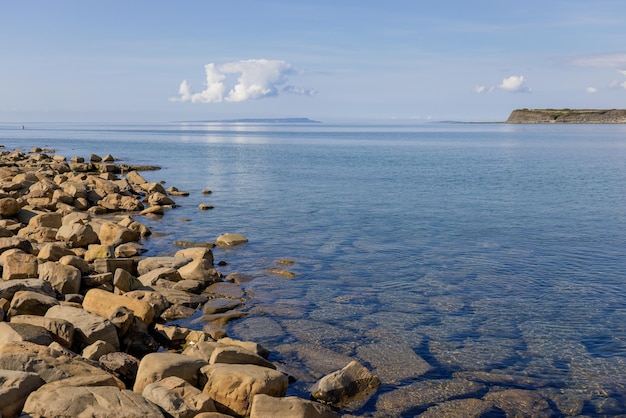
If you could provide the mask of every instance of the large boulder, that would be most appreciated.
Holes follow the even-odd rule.
[[[97,234],[102,245],[106,245],[117,246],[125,243],[138,241],[140,237],[139,233],[133,231],[114,222],[103,222]]]
[[[8,250],[13,249],[18,249],[26,253],[32,253],[33,250],[31,242],[27,239],[15,237],[2,237],[0,240],[0,254],[1,254]]]
[[[176,376],[170,376],[146,386],[142,392],[142,396],[156,404],[160,407],[170,416],[176,418],[192,418],[202,412],[215,412],[217,411],[211,398],[186,381]]]
[[[263,394],[256,394],[253,399],[250,414],[250,418],[266,418],[270,417],[291,418],[339,418],[340,415],[331,410],[329,407],[318,402],[311,401],[292,396],[288,397],[274,397]]]
[[[81,418],[111,418],[115,417],[136,418],[164,418],[163,414],[157,406],[140,395],[131,391],[108,386],[92,387],[57,387],[49,388],[45,386],[29,395],[22,411],[29,416],[36,417]]]
[[[276,366],[261,356],[257,354],[240,347],[232,345],[218,344],[216,348],[213,351],[209,360],[210,365],[219,363],[226,364],[253,364],[258,366],[276,369]]]
[[[81,348],[100,340],[106,341],[112,344],[118,350],[120,346],[116,328],[109,320],[98,315],[79,308],[69,306],[57,305],[49,309],[45,316],[49,318],[60,318],[71,322],[75,329],[75,341]]]
[[[204,387],[203,392],[208,394],[214,401],[219,412],[237,416],[250,416],[252,399],[258,394],[265,394],[270,396],[281,397],[285,395],[288,384],[287,376],[275,370],[254,365],[214,364],[203,367],[201,371],[206,377],[207,382]]]
[[[46,346],[53,342],[52,335],[45,328],[38,326],[27,324],[16,323],[0,322],[0,345],[10,342],[29,342]]]
[[[221,277],[218,271],[213,266],[212,262],[203,258],[198,258],[185,265],[178,269],[178,272],[183,279],[188,280],[194,280],[206,283],[212,283],[221,281]]]
[[[47,243],[40,248],[37,255],[39,259],[50,261],[56,261],[60,260],[63,256],[76,256],[70,249],[63,245],[60,245],[56,243]]]
[[[199,373],[201,368],[208,363],[198,358],[193,358],[182,354],[172,353],[152,353],[147,355],[141,360],[133,390],[141,394],[147,385],[169,376],[175,376],[180,377],[194,386],[198,385]]]
[[[50,296],[55,296],[54,290],[49,282],[44,282],[38,279],[19,279],[15,280],[7,281],[4,282],[0,281],[0,299],[5,299],[10,301],[18,291],[28,290],[44,294]]]
[[[25,372],[8,370],[0,370],[0,398],[3,402],[0,402],[0,417],[17,417],[20,413],[27,398],[31,392],[33,392],[45,383],[37,374]]]

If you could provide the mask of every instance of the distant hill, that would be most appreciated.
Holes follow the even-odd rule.
[[[245,118],[241,119],[236,119],[214,120],[201,120],[187,121],[185,122],[204,123],[240,123],[263,124],[282,124],[321,123],[320,121],[312,120],[308,118]]]
[[[564,124],[626,124],[626,110],[620,109],[609,109],[605,110],[601,109],[517,109],[512,112],[506,122],[512,124],[555,124],[559,123]]]

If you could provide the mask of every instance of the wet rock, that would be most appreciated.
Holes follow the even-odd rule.
[[[192,418],[202,412],[216,412],[216,408],[211,398],[184,380],[174,376],[170,376],[146,386],[142,393],[143,397],[154,403],[164,410],[170,416],[176,418]]]
[[[211,314],[227,312],[227,311],[235,309],[241,306],[242,302],[238,300],[227,298],[218,298],[214,299],[211,299],[206,302],[203,307],[203,312],[206,314]]]
[[[375,376],[366,368],[356,361],[351,361],[348,365],[341,369],[322,378],[311,387],[311,393],[312,397],[323,402],[339,406],[344,405],[350,402],[352,398],[364,396],[370,397],[380,384],[380,380]]]
[[[423,413],[417,416],[420,418],[455,418],[459,417],[470,418],[480,418],[490,414],[495,414],[497,413],[494,407],[493,403],[477,399],[470,398],[468,399],[463,399],[453,400],[439,404],[429,408]]]
[[[149,384],[170,376],[176,376],[185,380],[195,387],[198,384],[199,372],[201,368],[207,364],[205,361],[180,354],[172,353],[152,353],[145,356],[141,361],[139,366],[135,383],[132,390],[137,393],[142,393],[145,388]]]
[[[276,366],[261,356],[243,348],[233,345],[227,345],[219,342],[218,345],[213,351],[209,360],[209,364],[215,364],[219,363],[228,364],[253,364],[261,367],[265,367],[273,369],[276,369]]]
[[[201,373],[207,377],[203,392],[209,395],[214,401],[218,411],[224,413],[239,416],[249,416],[253,397],[258,394],[265,394],[270,396],[281,397],[285,395],[288,383],[287,377],[278,371],[254,365],[213,364],[202,368]]]
[[[248,239],[244,236],[240,234],[226,233],[219,236],[216,240],[215,244],[219,247],[229,247],[243,244],[248,242]]]
[[[433,370],[432,366],[422,358],[415,353],[412,348],[397,341],[390,341],[358,346],[357,353],[361,360],[370,364],[374,369],[374,373],[384,384],[397,384],[406,379],[415,379]]]
[[[418,382],[387,392],[380,394],[376,403],[376,409],[379,413],[394,416],[399,416],[409,411],[420,410],[426,410],[428,407],[457,398],[464,397],[479,393],[485,389],[485,385],[475,382],[458,379],[439,379]]]
[[[0,416],[5,417],[17,417],[20,413],[26,400],[30,393],[36,390],[45,383],[37,374],[25,372],[8,370],[0,370],[0,399],[2,399],[2,403],[0,403]]]
[[[115,416],[151,418],[164,418],[163,414],[158,407],[138,394],[131,391],[108,386],[98,387],[58,387],[51,389],[42,388],[30,395],[24,406],[24,412],[30,416],[51,417],[81,417],[104,418]]]
[[[279,398],[270,396],[263,394],[258,394],[254,396],[250,412],[250,418],[282,417],[283,418],[338,418],[340,415],[333,411],[326,405],[292,396]]]
[[[493,402],[494,405],[505,412],[507,416],[532,417],[551,417],[555,415],[555,411],[550,406],[546,399],[540,395],[537,391],[533,391],[520,389],[511,389],[502,391],[488,393],[484,398],[486,401]]]
[[[240,299],[244,297],[244,292],[241,286],[231,283],[218,282],[212,284],[207,288],[205,293],[212,294],[224,297],[235,299]]]

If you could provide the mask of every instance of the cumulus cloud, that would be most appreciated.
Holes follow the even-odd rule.
[[[527,87],[525,81],[524,76],[510,76],[510,77],[503,79],[501,84],[497,87],[506,91],[515,92],[529,92],[532,90]]]
[[[205,65],[205,89],[199,92],[192,92],[189,83],[184,79],[179,88],[179,96],[169,99],[173,101],[183,102],[202,103],[239,102],[277,96],[282,92],[310,96],[316,94],[315,89],[309,89],[286,84],[291,76],[297,73],[290,64],[281,60],[253,59],[226,63],[218,67],[213,63]],[[225,82],[229,76],[237,76],[236,83],[229,88]]]

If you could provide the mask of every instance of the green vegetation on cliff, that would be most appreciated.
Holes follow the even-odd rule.
[[[558,123],[581,124],[621,124],[626,123],[626,110],[620,109],[610,109],[606,110],[600,109],[517,109],[512,112],[506,122],[513,124],[537,124]]]

